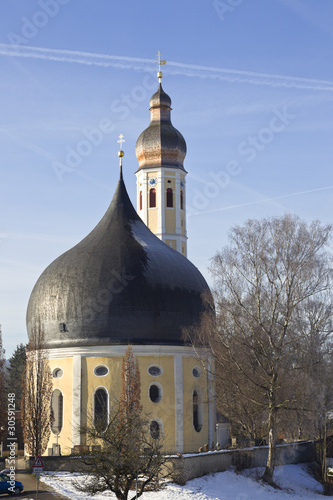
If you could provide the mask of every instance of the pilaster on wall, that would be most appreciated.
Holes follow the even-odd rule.
[[[215,441],[215,419],[214,417],[216,413],[215,410],[215,404],[214,383],[214,379],[212,358],[209,356],[207,366],[208,400],[208,425],[209,447],[213,446],[212,445]]]
[[[81,355],[73,355],[73,384],[72,407],[72,440],[73,446],[82,444],[82,437],[80,433],[80,429],[82,424],[82,360]]]
[[[174,376],[175,386],[175,451],[178,453],[184,453],[184,406],[183,383],[183,358],[181,354],[176,354],[174,362],[174,370],[175,372]]]

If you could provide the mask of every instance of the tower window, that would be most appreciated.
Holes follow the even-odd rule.
[[[168,208],[172,208],[173,206],[173,192],[172,188],[167,188],[166,195],[166,205]]]
[[[53,414],[53,423],[51,429],[54,434],[60,434],[63,424],[63,396],[60,390],[58,389],[57,389],[53,391],[51,399],[51,406]]]
[[[139,209],[142,210],[142,191],[140,191],[139,196]]]
[[[95,427],[105,431],[108,421],[108,397],[107,392],[104,388],[100,388],[95,391],[94,397],[94,423]]]
[[[149,397],[151,401],[155,403],[159,403],[161,401],[162,397],[162,388],[160,384],[154,383],[156,384],[151,384],[149,388]]]
[[[149,207],[151,208],[155,208],[156,206],[156,190],[155,188],[151,188],[149,192]]]
[[[184,208],[183,193],[182,189],[180,192],[180,207],[182,211]]]
[[[200,389],[195,389],[193,392],[193,425],[196,432],[200,432],[202,428],[202,422],[203,418],[202,411],[202,397]]]

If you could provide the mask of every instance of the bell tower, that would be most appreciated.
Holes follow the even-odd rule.
[[[136,173],[137,179],[137,213],[153,233],[169,246],[187,257],[186,209],[185,205],[186,197],[186,171],[182,165],[186,154],[186,144],[182,134],[171,124],[171,99],[164,91],[161,84],[162,74],[160,66],[167,62],[160,59],[160,51],[158,57],[159,70],[157,74],[159,81],[158,91],[150,98],[150,124],[140,135],[136,144],[136,155],[140,166]]]

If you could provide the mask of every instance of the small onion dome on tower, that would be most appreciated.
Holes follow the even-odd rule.
[[[183,164],[186,153],[186,143],[184,137],[171,123],[171,99],[163,90],[161,83],[159,83],[159,87],[156,93],[151,97],[150,106],[151,119],[150,124],[140,135],[136,143],[136,154],[139,164],[139,169],[164,166],[184,169]]]
[[[39,278],[30,296],[27,313],[28,333],[30,337],[36,328],[40,328],[44,335],[45,348],[90,346],[121,344],[183,345],[182,328],[193,326],[199,322],[202,313],[212,308],[212,299],[208,285],[198,269],[185,257],[168,246],[152,233],[137,214],[128,196],[121,172],[119,181],[111,203],[104,216],[94,229],[78,244],[51,263]]]

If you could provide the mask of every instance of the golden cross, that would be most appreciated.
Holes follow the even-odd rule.
[[[119,140],[116,142],[120,143],[120,150],[122,150],[122,144],[125,142],[123,134],[120,134],[119,136]]]
[[[159,60],[155,61],[159,64],[159,73],[161,70],[161,65],[165,65],[167,63],[166,60],[162,60],[161,58],[161,54],[159,50],[158,52],[157,59]]]

